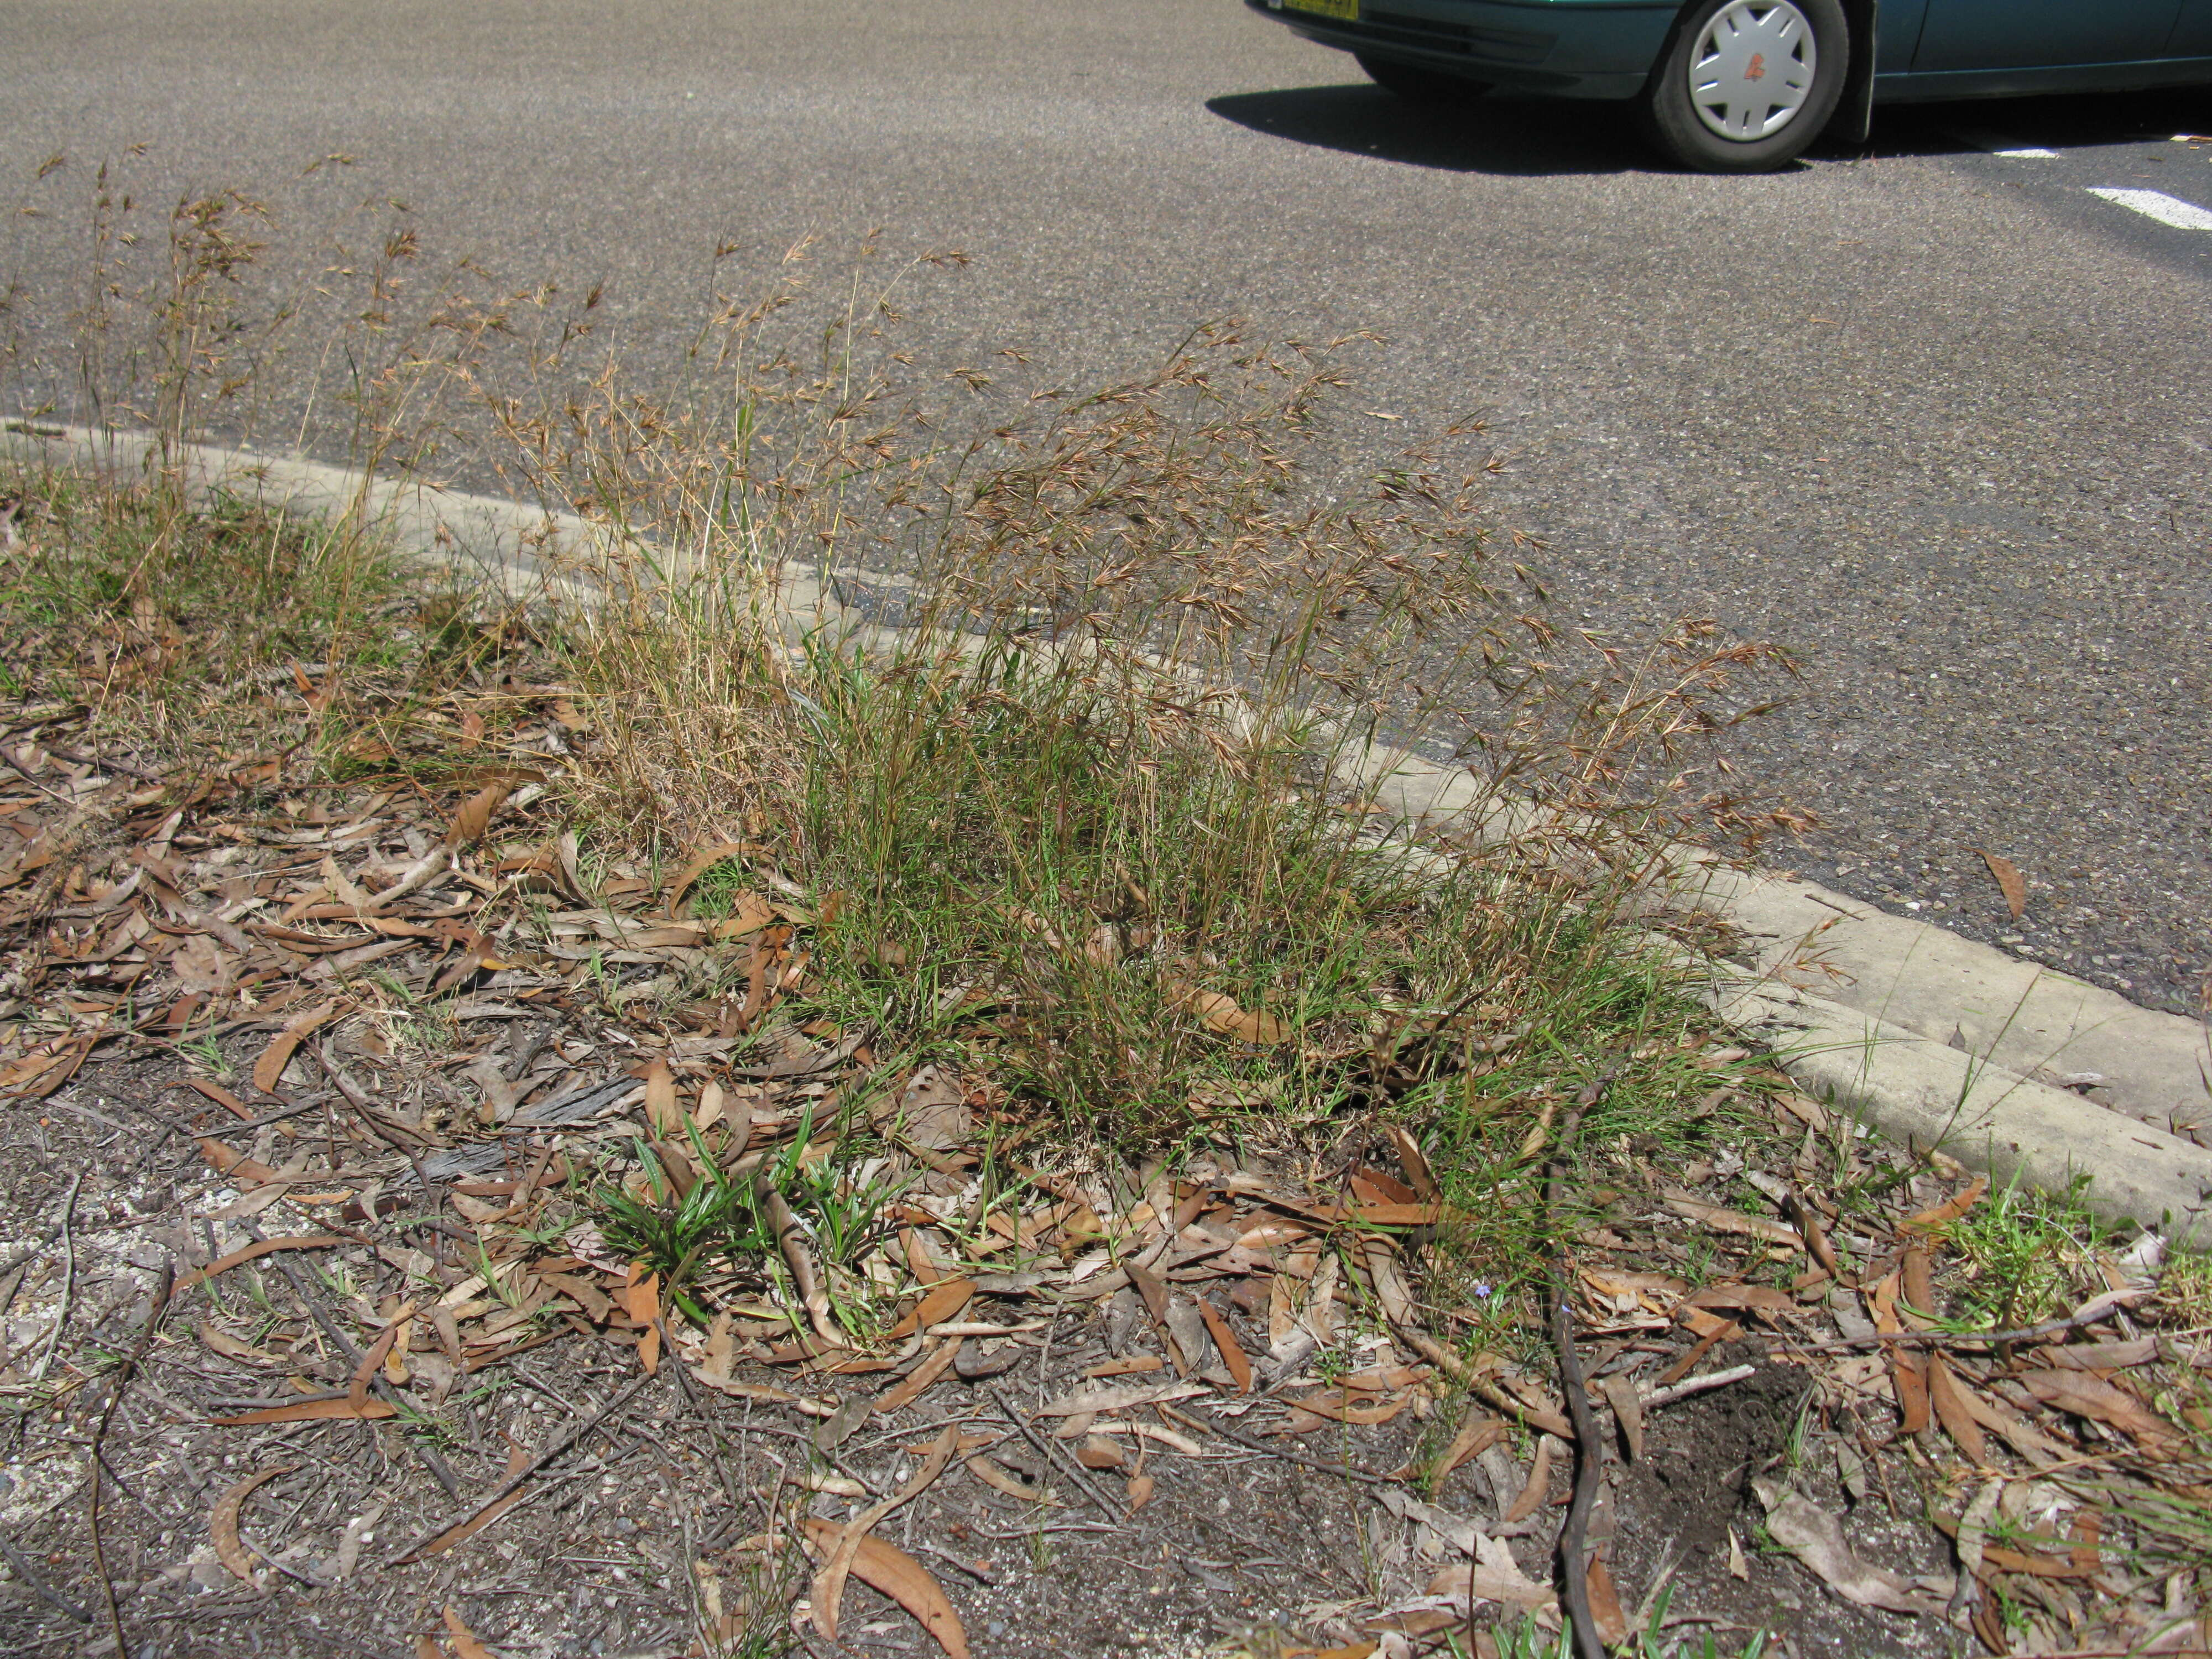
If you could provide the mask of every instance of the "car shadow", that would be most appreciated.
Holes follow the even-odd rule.
[[[2212,88],[2185,88],[2125,92],[2062,94],[1889,106],[1878,109],[1868,153],[1889,155],[1947,155],[1983,149],[1996,142],[2015,148],[2045,148],[2063,152],[2169,139],[2178,134],[2212,132]]]
[[[1442,111],[1415,106],[1370,83],[1358,82],[1225,94],[1208,100],[1205,107],[1219,118],[1273,138],[1442,172],[1534,177],[1682,172],[1649,148],[1625,102],[1474,96],[1461,106]],[[2212,133],[2212,88],[2190,88],[2129,93],[2085,94],[1890,106],[1876,111],[1873,138],[1864,146],[1820,141],[1808,155],[1814,161],[1863,156],[1945,155],[1975,152],[1999,137],[2008,145],[2066,149],[2130,143],[2184,132]]]
[[[1667,165],[1644,145],[1625,104],[1476,96],[1455,109],[1436,110],[1417,107],[1371,84],[1362,82],[1225,94],[1208,100],[1206,107],[1217,117],[1269,137],[1414,167],[1452,172],[1534,177],[1664,170]]]

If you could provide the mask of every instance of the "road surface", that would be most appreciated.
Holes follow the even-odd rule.
[[[503,276],[604,281],[616,337],[642,352],[691,328],[715,241],[768,258],[801,234],[884,228],[891,246],[958,246],[977,263],[923,301],[933,341],[1027,347],[1071,379],[1150,361],[1196,320],[1233,313],[1286,335],[1372,328],[1389,343],[1364,359],[1359,404],[1419,427],[1480,411],[1511,464],[1496,489],[1499,519],[1536,537],[1568,617],[1633,635],[1686,614],[1793,647],[1808,673],[1802,701],[1737,737],[1738,765],[1820,814],[1826,828],[1780,860],[1864,897],[1996,940],[2165,1007],[2197,1008],[2212,959],[2212,94],[2064,100],[1884,113],[1869,152],[1823,151],[1784,175],[1714,179],[1659,167],[1615,110],[1571,105],[1486,105],[1456,120],[1414,115],[1364,82],[1350,60],[1304,44],[1230,0],[78,0],[0,5],[0,176],[78,211],[17,222],[0,255],[43,304],[83,275],[90,166],[144,140],[116,175],[158,201],[185,185],[242,185],[300,219],[374,193],[404,199],[441,256],[469,251]],[[2013,859],[2033,884],[2027,920],[2011,922],[1978,850]],[[354,158],[339,186],[301,167],[334,151]],[[35,188],[28,176],[54,152],[71,168]]]

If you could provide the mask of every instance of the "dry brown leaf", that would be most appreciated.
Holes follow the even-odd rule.
[[[2148,1363],[2158,1356],[2158,1338],[2144,1335],[2137,1339],[2079,1344],[2041,1349],[2035,1356],[2051,1368],[2106,1371],[2126,1370]]]
[[[1861,1562],[1846,1543],[1838,1516],[1820,1510],[1792,1489],[1770,1508],[1766,1523],[1771,1534],[1794,1554],[1841,1599],[1857,1606],[1916,1614],[1941,1614],[1946,1600],[1888,1571]]]
[[[1547,1496],[1554,1439],[1548,1434],[1539,1438],[1528,1479],[1503,1517],[1505,1523],[1515,1524],[1528,1520],[1544,1503]]]
[[[1446,1478],[1468,1459],[1478,1455],[1492,1445],[1506,1440],[1506,1431],[1502,1422],[1470,1401],[1460,1428],[1451,1443],[1429,1463],[1425,1485],[1432,1492],[1439,1488]]]
[[[444,1607],[442,1615],[456,1659],[493,1659],[490,1651],[475,1635],[452,1603]]]
[[[702,1134],[724,1117],[726,1107],[726,1098],[720,1084],[710,1080],[704,1084],[700,1091],[699,1103],[691,1115],[692,1125]]]
[[[1905,1218],[1898,1224],[1900,1229],[1931,1231],[1943,1227],[1967,1214],[1987,1190],[1989,1182],[1985,1177],[1977,1177],[1968,1187],[1953,1198]]]
[[[745,849],[743,844],[732,842],[721,842],[705,847],[693,855],[678,873],[668,889],[667,902],[672,915],[691,885],[711,867],[726,860],[744,856]]]
[[[1665,1189],[1662,1194],[1666,1207],[1715,1231],[1748,1237],[1802,1249],[1803,1240],[1796,1230],[1783,1223],[1704,1203],[1677,1189]]]
[[[1046,1506],[1058,1506],[1058,1501],[1049,1487],[1027,1481],[1013,1471],[988,1456],[978,1454],[964,1459],[966,1467],[982,1483],[1004,1494],[1022,1501]]]
[[[1644,1429],[1643,1408],[1636,1379],[1626,1375],[1617,1375],[1601,1381],[1600,1389],[1613,1408],[1626,1444],[1630,1464],[1642,1463],[1644,1456]],[[1620,1637],[1608,1636],[1607,1642],[1618,1641]]]
[[[457,811],[443,840],[447,850],[458,850],[480,839],[489,827],[489,822],[512,791],[513,781],[502,781],[486,785],[469,798]]]
[[[1772,1286],[1745,1284],[1711,1286],[1686,1299],[1683,1307],[1705,1310],[1723,1309],[1754,1311],[1763,1315],[1777,1316],[1790,1316],[1802,1311],[1789,1294]]]
[[[1978,1467],[1987,1465],[1988,1447],[1980,1425],[1964,1399],[1962,1389],[1941,1352],[1929,1355],[1927,1376],[1929,1399],[1936,1419],[1955,1443]]]
[[[1469,1599],[1489,1601],[1525,1613],[1536,1613],[1556,1605],[1556,1595],[1548,1586],[1537,1583],[1521,1571],[1504,1539],[1477,1536],[1478,1559],[1474,1562],[1445,1565],[1433,1576],[1428,1586],[1429,1595],[1463,1601]]]
[[[276,1251],[334,1248],[348,1242],[335,1235],[278,1236],[258,1241],[218,1259],[180,1278],[176,1287],[180,1291],[213,1278],[243,1263]]]
[[[1171,981],[1169,987],[1170,1005],[1188,1007],[1210,1030],[1255,1045],[1277,1045],[1290,1040],[1290,1027],[1278,1017],[1264,1010],[1247,1011],[1231,996]]]
[[[1387,1130],[1397,1155],[1407,1184],[1419,1201],[1434,1201],[1441,1195],[1431,1166],[1417,1139],[1403,1126],[1389,1125]]]
[[[921,1301],[886,1333],[885,1341],[897,1341],[914,1333],[948,1320],[967,1305],[975,1291],[972,1279],[944,1279],[932,1285]]]
[[[241,1581],[258,1589],[252,1556],[246,1550],[240,1535],[240,1522],[244,1503],[262,1484],[292,1471],[297,1466],[283,1464],[242,1479],[225,1492],[215,1504],[210,1519],[213,1544],[223,1565]]]
[[[817,1276],[805,1233],[779,1188],[769,1180],[765,1167],[754,1176],[755,1202],[777,1242],[779,1251],[809,1318],[816,1339],[830,1348],[843,1348],[848,1343],[832,1322],[828,1298]]]
[[[213,1352],[228,1358],[251,1364],[288,1364],[282,1357],[254,1346],[203,1320],[198,1327],[198,1334],[204,1345]]]
[[[1200,1297],[1197,1303],[1198,1310],[1217,1350],[1240,1393],[1249,1394],[1253,1384],[1253,1373],[1249,1358],[1243,1351],[1226,1320],[1206,1298]]]
[[[1601,1549],[1589,1561],[1586,1577],[1592,1616],[1599,1636],[1608,1649],[1625,1641],[1630,1627]]]
[[[279,1030],[257,1061],[252,1075],[254,1087],[265,1094],[273,1091],[290,1059],[303,1038],[337,1013],[339,1004],[333,1000],[294,1017]]]
[[[1376,1226],[1433,1226],[1465,1218],[1466,1212],[1449,1209],[1437,1202],[1413,1203],[1380,1202],[1319,1206],[1307,1212],[1319,1220]]]
[[[238,1152],[225,1143],[210,1137],[199,1137],[196,1143],[204,1159],[218,1174],[234,1176],[236,1183],[261,1183],[276,1179],[277,1171],[270,1166]]]
[[[685,1120],[678,1103],[673,1075],[665,1061],[655,1060],[645,1075],[644,1103],[647,1121],[657,1135],[672,1136],[681,1132]]]
[[[348,1398],[358,1414],[360,1407],[367,1404],[369,1397],[368,1391],[374,1376],[392,1351],[401,1328],[399,1322],[394,1320],[386,1325],[366,1352],[349,1379]],[[411,1313],[412,1306],[410,1303],[408,1311]]]
[[[948,1424],[933,1442],[918,1471],[896,1492],[850,1519],[825,1553],[824,1563],[814,1579],[811,1591],[812,1623],[826,1640],[835,1642],[844,1585],[871,1528],[885,1516],[933,1483],[951,1460],[961,1439],[957,1425]]]
[[[928,1389],[955,1362],[963,1345],[965,1338],[955,1337],[945,1341],[908,1376],[874,1401],[872,1413],[884,1416],[904,1407]]]
[[[234,1093],[221,1085],[205,1079],[186,1079],[188,1085],[208,1099],[222,1107],[241,1121],[249,1121],[256,1115]],[[207,1143],[201,1141],[204,1150]]]
[[[2027,1463],[2043,1468],[2073,1457],[2073,1450],[2039,1431],[2009,1407],[1984,1395],[1954,1376],[1952,1380],[1955,1391],[1967,1411],[1983,1428],[2003,1437]]]
[[[1901,1299],[1899,1308],[1899,1317],[1917,1328],[1931,1328],[1936,1310],[1930,1257],[1924,1243],[1916,1241],[1907,1247],[1899,1267]]]
[[[264,1424],[319,1420],[359,1421],[387,1419],[396,1415],[395,1407],[386,1401],[369,1399],[357,1407],[350,1399],[341,1396],[252,1411],[240,1415],[209,1419],[212,1425],[221,1426],[244,1426]]]
[[[2027,904],[2027,886],[2021,871],[2009,860],[1984,849],[1977,848],[1996,881],[2008,908],[2011,917],[2016,921],[2022,917]]]
[[[2045,1370],[2020,1373],[2015,1379],[2044,1403],[2076,1415],[2098,1420],[2154,1444],[2178,1438],[2179,1430],[2124,1389],[2084,1372]]]
[[[1152,1498],[1155,1487],[1154,1477],[1147,1474],[1139,1474],[1133,1476],[1126,1483],[1125,1494],[1128,1510],[1132,1515],[1141,1510]]]
[[[1984,1541],[1978,1551],[1985,1567],[2001,1571],[2028,1573],[2039,1577],[2061,1580],[2094,1577],[2100,1570],[2097,1562],[2016,1549]],[[1939,1511],[1932,1518],[1935,1528],[1948,1537],[1957,1539],[1964,1529],[1961,1522]],[[2068,1540],[2046,1537],[2041,1540],[2057,1546]],[[2014,1541],[2024,1541],[2018,1534]]]
[[[1120,1468],[1127,1460],[1126,1454],[1117,1443],[1105,1436],[1092,1434],[1086,1436],[1076,1452],[1077,1460],[1086,1468],[1099,1470]]]
[[[231,960],[209,936],[196,934],[185,940],[167,958],[167,963],[185,994],[205,994],[223,988],[229,981]]]
[[[1927,1429],[1931,1419],[1925,1357],[1900,1349],[1893,1354],[1893,1381],[1900,1411],[1899,1433],[1909,1436],[1918,1435]]]
[[[936,1580],[911,1557],[877,1538],[862,1538],[853,1559],[850,1573],[898,1603],[913,1614],[951,1659],[969,1659],[969,1650],[958,1617]],[[805,1540],[817,1553],[825,1554],[834,1547],[843,1529],[834,1522],[810,1516],[804,1522]]]

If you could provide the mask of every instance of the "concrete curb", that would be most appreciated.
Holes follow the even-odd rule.
[[[2212,1151],[2175,1128],[2212,1125],[2212,1055],[2203,1024],[2141,1007],[2116,994],[1924,923],[1896,917],[1817,884],[1732,867],[1686,847],[1661,879],[1669,904],[1703,909],[1728,925],[1747,961],[1709,963],[1702,1000],[1735,1028],[1774,1048],[1778,1061],[1805,1091],[1895,1141],[1922,1150],[1936,1148],[1999,1181],[2060,1192],[2087,1176],[2086,1203],[2100,1219],[2153,1228],[2174,1243],[2212,1249]],[[1468,815],[1494,818],[1499,805],[1461,772],[1403,754],[1370,751],[1360,780],[1379,804],[1410,824],[1443,828]],[[2086,1096],[2058,1083],[2087,1073]]]
[[[2100,1218],[2156,1229],[2174,1243],[2212,1249],[2212,1152],[2187,1136],[2196,1125],[2212,1132],[2212,1051],[2202,1023],[2142,1008],[2116,994],[1922,922],[1899,918],[1810,883],[1740,870],[1685,848],[1671,872],[1672,896],[1725,921],[1744,948],[1747,963],[1714,965],[1703,1000],[1731,1025],[1769,1045],[1801,1087],[1897,1142],[1942,1151],[1996,1179],[2057,1191],[2087,1178],[2086,1201]],[[189,487],[254,495],[300,512],[358,517],[434,562],[472,568],[508,591],[580,590],[547,567],[605,543],[605,532],[575,515],[309,460],[195,445],[180,458]],[[1377,804],[1409,825],[1439,827],[1471,814],[1493,819],[1500,805],[1461,772],[1391,750],[1370,748],[1347,763]],[[0,453],[18,459],[143,472],[158,459],[148,437],[17,424],[0,430]],[[795,622],[844,623],[872,634],[877,625],[800,575],[786,578],[784,608]]]

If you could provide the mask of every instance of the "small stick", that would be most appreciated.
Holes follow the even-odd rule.
[[[676,1361],[673,1366],[681,1391],[690,1411],[698,1418],[707,1432],[713,1466],[726,1498],[733,1513],[741,1509],[741,1498],[727,1466],[724,1444],[718,1429],[700,1400],[698,1388],[675,1352],[674,1340],[665,1319],[656,1316],[653,1322],[660,1330],[664,1351]],[[523,1376],[519,1367],[515,1375]]]
[[[1844,1352],[1889,1345],[1948,1349],[1962,1344],[1993,1346],[2039,1340],[2101,1322],[2119,1310],[2116,1301],[2063,1319],[2033,1327],[1987,1333],[1905,1332],[1879,1333],[1866,1336],[1842,1338],[1808,1344],[1786,1343],[1790,1351],[1811,1353]]]
[[[298,1299],[323,1333],[351,1366],[359,1366],[362,1352],[336,1324],[308,1291],[289,1253],[278,1252],[273,1258]],[[413,1436],[407,1436],[404,1443],[452,1498],[459,1498],[459,1486],[449,1468],[437,1454]],[[371,1373],[370,1388],[380,1397],[391,1401],[394,1392],[380,1369]],[[248,1237],[258,1242],[264,1236],[250,1218],[242,1224]]]
[[[599,1425],[653,1379],[649,1373],[632,1380],[588,1419],[558,1437],[544,1450],[509,1477],[461,1518],[428,1534],[386,1564],[394,1566],[407,1564],[431,1543],[465,1525],[514,1491]]]
[[[1750,1377],[1756,1373],[1757,1366],[1747,1364],[1720,1371],[1693,1376],[1641,1395],[1639,1403],[1647,1410],[1673,1403],[1681,1399]]]
[[[1576,1347],[1565,1246],[1556,1243],[1548,1271],[1553,1338],[1560,1369],[1562,1388],[1575,1433],[1577,1472],[1571,1504],[1557,1543],[1564,1592],[1577,1659],[1605,1659],[1603,1642],[1597,1631],[1590,1602],[1585,1551],[1587,1527],[1602,1471],[1603,1446]],[[1548,1162],[1545,1181],[1547,1221],[1558,1224],[1558,1196],[1565,1152],[1575,1145],[1583,1111],[1597,1102],[1608,1079],[1601,1078],[1582,1091],[1562,1130],[1559,1152]]]
[[[34,1383],[43,1381],[47,1373],[61,1334],[70,1318],[73,1297],[76,1261],[72,1227],[74,1209],[84,1173],[81,1170],[72,1179],[64,1200],[59,1234],[64,1255],[64,1279],[55,1323],[49,1331],[38,1363],[30,1379]]]
[[[48,1249],[60,1235],[63,1227],[58,1220],[44,1236],[0,1264],[0,1276],[7,1275],[33,1261]]]
[[[221,1123],[209,1133],[235,1134],[325,1107],[328,1100],[328,1096],[319,1095],[313,1098],[290,1104],[267,1115],[235,1123]],[[198,1138],[198,1133],[170,1118],[162,1117],[161,1121],[173,1132],[192,1138]]]
[[[7,1560],[16,1579],[40,1598],[82,1625],[93,1623],[93,1614],[64,1598],[46,1583],[32,1565],[3,1534],[0,1534],[0,1556]]]
[[[1218,1419],[1211,1419],[1203,1425],[1209,1431],[1218,1433],[1249,1449],[1278,1458],[1307,1468],[1371,1485],[1386,1486],[1401,1484],[1391,1476],[1378,1474],[1346,1464],[1334,1464],[1280,1447],[1272,1446]]]
[[[155,1284],[148,1317],[132,1351],[114,1378],[90,1443],[90,1479],[88,1518],[95,1565],[101,1584],[108,1620],[118,1659],[129,1652],[115,1588],[106,1561],[100,1524],[104,1441],[122,1397],[135,1377],[155,1334],[167,1309],[173,1281],[172,1267],[164,1262]]]
[[[1056,1457],[1054,1448],[1035,1431],[997,1386],[988,1390],[1011,1423],[1050,1465],[1058,1464],[1110,1521],[1117,1523],[1120,1518],[1115,1508],[1091,1480],[1087,1473],[1071,1459]]]

